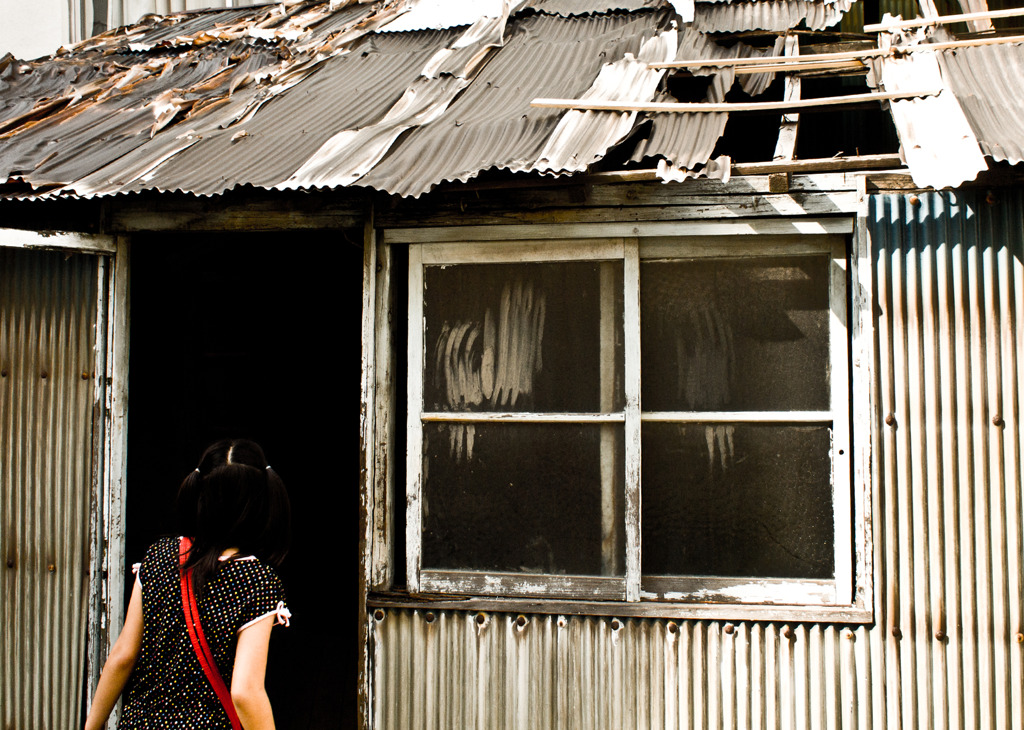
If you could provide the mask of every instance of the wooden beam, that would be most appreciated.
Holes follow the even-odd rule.
[[[809,173],[813,172],[847,170],[887,169],[904,167],[899,154],[879,154],[847,157],[781,161],[777,162],[739,163],[732,166],[732,175],[753,175],[780,172]]]
[[[861,59],[850,59],[846,60],[815,62],[754,65],[739,67],[734,71],[737,75],[748,74],[766,73],[770,72],[777,73],[797,73],[805,71],[818,70],[859,70],[868,68]]]
[[[980,20],[1024,16],[1024,8],[1013,8],[1011,9],[939,16],[865,25],[863,30],[867,33],[882,32],[891,30],[939,25]]]
[[[867,59],[891,55],[896,52],[905,53],[924,51],[934,51],[973,46],[1015,43],[1024,43],[1024,35],[968,39],[944,42],[920,44],[912,46],[894,46],[887,49],[874,48],[851,51],[814,54],[790,57],[774,57],[715,59],[700,59],[648,64],[650,68],[674,69],[695,68],[714,68],[735,67],[738,74],[743,67],[755,67],[758,71],[746,71],[750,73],[772,71],[785,73],[788,68],[813,63],[823,63]],[[1019,13],[1024,14],[1023,8]]]
[[[622,112],[716,113],[756,111],[787,111],[818,107],[851,105],[863,102],[908,99],[935,96],[939,94],[940,90],[924,90],[912,93],[902,92],[870,93],[814,99],[772,102],[720,103],[633,102],[609,100],[594,101],[577,99],[560,99],[538,98],[530,102],[533,107]]]

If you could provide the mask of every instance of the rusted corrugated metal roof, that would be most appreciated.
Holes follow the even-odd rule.
[[[0,72],[0,179],[42,193],[91,197],[149,190],[215,195],[244,184],[269,189],[307,189],[360,185],[406,196],[418,196],[440,182],[469,179],[489,169],[562,174],[585,170],[635,130],[638,114],[534,109],[529,103],[538,96],[602,96],[647,100],[659,95],[663,71],[647,69],[647,60],[673,60],[677,47],[673,5],[601,12],[618,3],[574,3],[556,10],[527,7],[516,16],[482,17],[467,27],[409,32],[375,32],[392,22],[404,4],[336,0],[148,17],[138,25],[105,33],[55,57],[31,63],[10,62]],[[703,163],[714,144],[706,133],[689,146],[676,130],[664,145],[652,138],[645,154]]]
[[[560,175],[588,170],[621,144],[620,158],[657,161],[666,178],[728,174],[728,161],[710,159],[728,121],[726,114],[644,114],[610,111],[568,111],[530,106],[535,97],[630,101],[673,101],[662,69],[649,69],[646,62],[779,55],[782,45],[757,49],[730,38],[720,43],[702,29],[701,18],[718,11],[743,19],[748,10],[767,13],[768,26],[815,25],[820,14],[842,13],[851,0],[698,1],[693,25],[679,24],[681,0],[533,0],[484,4],[471,24],[405,32],[382,32],[410,5],[405,2],[311,1],[146,18],[136,25],[102,34],[48,59],[31,62],[0,60],[0,182],[9,194],[99,196],[146,191],[178,191],[211,196],[245,185],[268,189],[320,189],[358,185],[404,196],[418,196],[444,181],[467,181],[489,170]],[[1019,137],[1024,106],[1011,82],[1024,67],[1020,45],[940,53],[946,95],[891,104],[914,177],[941,187],[969,179],[984,165],[982,154],[1015,162],[1024,158]],[[730,67],[691,69],[695,75],[712,75],[705,101],[722,101],[735,81],[750,95],[762,94],[773,78],[769,73],[736,76]],[[928,53],[912,53],[908,58],[877,61],[873,77],[890,91],[913,90]],[[934,114],[936,104],[966,111],[964,138],[976,135],[982,151],[953,155],[963,166],[949,165],[950,152],[971,144],[948,144],[950,113]],[[733,27],[762,27],[749,17]]]
[[[708,33],[739,32],[752,30],[781,31],[797,27],[803,22],[808,29],[819,30],[829,27],[840,21],[844,14],[853,4],[853,0],[830,0],[825,2],[810,0],[713,0],[696,2],[693,28]]]

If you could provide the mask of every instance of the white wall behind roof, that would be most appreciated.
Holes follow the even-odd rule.
[[[31,59],[51,54],[71,40],[69,9],[67,0],[0,0],[0,57],[9,52],[19,59]]]

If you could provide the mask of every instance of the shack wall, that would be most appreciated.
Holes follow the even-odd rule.
[[[865,241],[873,277],[874,368],[876,385],[872,459],[874,623],[858,626],[507,614],[379,607],[369,611],[369,703],[374,728],[731,728],[1020,727],[1024,721],[1022,694],[1021,554],[1022,550],[1020,396],[1022,375],[1018,360],[1024,338],[1016,320],[1024,310],[1024,197],[1019,190],[1001,189],[991,192],[874,194],[865,199],[857,240]],[[743,206],[717,205],[723,216]],[[644,217],[644,210],[612,213]],[[870,404],[854,402],[855,415]]]

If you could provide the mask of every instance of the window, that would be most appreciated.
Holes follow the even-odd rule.
[[[845,237],[834,235],[652,237],[610,240],[412,244],[409,253],[407,568],[410,588],[425,592],[602,600],[849,606],[854,590]]]

